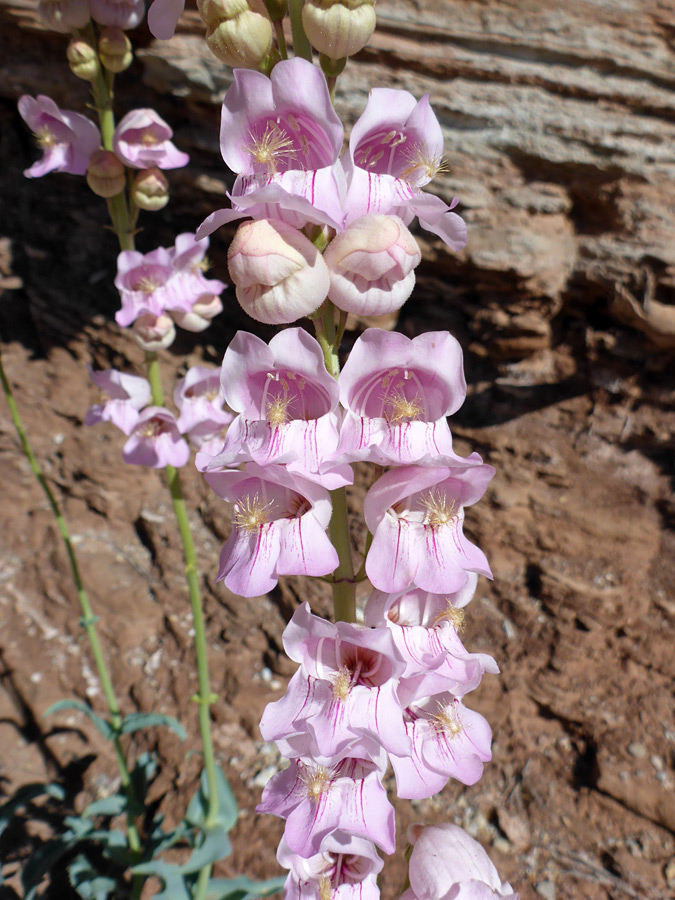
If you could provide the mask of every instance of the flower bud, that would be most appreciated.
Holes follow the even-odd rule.
[[[101,62],[106,69],[114,73],[122,72],[130,66],[133,60],[133,54],[131,42],[125,33],[120,28],[106,27],[101,31],[98,46]]]
[[[95,49],[86,39],[80,38],[72,38],[68,45],[66,52],[69,66],[74,75],[86,81],[93,81],[97,76],[100,70],[100,63]]]
[[[274,22],[283,20],[288,10],[288,0],[264,0],[266,8],[270,18]]]
[[[245,222],[238,229],[228,251],[228,268],[236,289],[236,296],[241,306],[253,319],[268,324],[291,323],[317,309],[325,299],[330,281],[329,273],[323,258],[317,249],[299,230],[280,220],[261,219]]]
[[[174,321],[167,315],[163,314],[156,316],[150,313],[142,313],[132,324],[132,333],[137,343],[145,351],[153,352],[169,346],[174,340],[176,335]]]
[[[134,179],[132,187],[132,198],[139,208],[148,211],[157,211],[165,207],[169,200],[169,185],[167,179],[158,168],[153,167],[138,172]]]
[[[86,175],[87,182],[91,190],[100,197],[109,198],[117,195],[124,189],[126,182],[126,176],[125,167],[113,152],[105,150],[98,150],[91,156]]]
[[[201,16],[207,26],[206,41],[214,55],[231,67],[250,68],[257,68],[271,50],[273,31],[263,3],[258,0],[198,0],[198,8]]]
[[[212,294],[205,294],[198,298],[189,312],[177,309],[169,310],[169,314],[177,325],[184,330],[197,333],[203,331],[210,325],[211,319],[224,310],[219,296]]]
[[[374,5],[375,0],[308,0],[302,10],[302,21],[307,37],[314,48],[332,59],[339,59],[355,54],[365,46],[374,31],[376,20]]]
[[[362,316],[379,316],[399,309],[411,294],[415,281],[414,269],[421,261],[421,254],[415,239],[401,219],[396,216],[369,214],[354,220],[343,233],[337,235],[325,250],[324,259],[330,271],[330,286],[328,297],[339,309]]]

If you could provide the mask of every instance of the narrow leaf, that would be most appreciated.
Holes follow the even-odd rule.
[[[48,708],[44,714],[46,716],[58,711],[69,709],[76,710],[86,715],[95,726],[101,735],[107,740],[113,740],[114,732],[109,722],[105,720],[96,714],[89,705],[82,701],[74,699],[65,699],[57,702]]]

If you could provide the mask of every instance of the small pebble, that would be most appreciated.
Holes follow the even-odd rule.
[[[59,446],[63,444],[64,440],[65,439],[63,434],[61,433],[57,433],[52,436],[52,442],[57,446]]]
[[[675,856],[666,864],[664,869],[664,873],[668,887],[675,889]]]
[[[556,891],[554,883],[550,881],[543,881],[536,884],[535,889],[538,894],[545,900],[554,900]]]
[[[271,669],[267,667],[263,667],[260,671],[259,675],[263,682],[269,682],[273,679],[273,674]]]
[[[517,630],[514,624],[510,619],[505,619],[502,624],[502,628],[507,639],[508,640],[512,640],[517,637]]]
[[[663,759],[657,755],[650,756],[650,761],[653,767],[659,772],[663,771],[665,767]]]
[[[257,787],[264,788],[269,781],[276,772],[278,767],[271,765],[264,768],[259,772],[255,776],[252,780],[252,784]]]
[[[645,758],[647,755],[647,750],[643,743],[635,742],[631,742],[628,746],[627,750],[630,755],[637,759]]]

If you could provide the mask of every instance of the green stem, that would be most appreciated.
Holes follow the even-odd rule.
[[[111,725],[114,732],[113,745],[122,789],[127,798],[127,836],[129,848],[136,859],[140,859],[141,843],[139,832],[134,820],[135,797],[131,778],[119,736],[122,723],[122,717],[96,629],[97,619],[83,585],[73,545],[65,519],[28,440],[2,361],[2,353],[0,347],[0,381],[15,429],[30,467],[46,496],[55,518],[60,535],[64,543],[82,614],[81,623],[87,634],[92,654],[109,713]]]
[[[304,4],[304,0],[289,0],[289,10],[293,41],[294,56],[300,56],[312,63],[312,49],[303,28],[302,19],[302,9]]]
[[[285,39],[282,20],[275,19],[273,23],[278,46],[282,60],[286,60],[288,58],[288,54]]]
[[[331,491],[332,513],[329,528],[330,539],[338,554],[339,563],[333,574],[333,593],[334,613],[336,621],[356,622],[356,586],[354,582],[354,570],[351,551],[346,494],[346,489],[342,487]]]

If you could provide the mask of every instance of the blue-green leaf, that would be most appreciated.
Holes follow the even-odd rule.
[[[31,854],[21,872],[21,880],[24,891],[24,900],[32,900],[41,884],[43,877],[55,869],[55,864],[70,850],[72,845],[77,843],[78,838],[74,836],[72,832],[68,832],[61,837],[44,844]]]
[[[156,860],[135,866],[131,871],[133,875],[154,875],[163,882],[163,890],[159,893],[154,895],[154,900],[191,900],[191,894],[181,871],[181,867],[167,863],[162,860]]]
[[[83,900],[105,900],[116,893],[118,886],[114,879],[101,875],[94,869],[85,856],[79,855],[68,867],[69,878],[72,885]]]
[[[182,873],[187,874],[197,872],[206,866],[224,858],[230,854],[232,849],[228,837],[227,831],[222,825],[218,824],[204,833],[205,837],[202,843],[195,849],[186,863],[180,867]]]
[[[116,816],[122,814],[126,808],[127,804],[127,798],[121,794],[116,794],[94,801],[88,805],[82,813],[82,818],[92,818],[99,815],[110,816]]]
[[[186,733],[181,723],[175,718],[169,715],[157,713],[134,713],[124,717],[121,728],[121,733],[129,734],[141,729],[159,726],[165,726],[171,729],[182,740],[186,740]]]
[[[238,819],[238,807],[227,778],[220,767],[216,767],[216,777],[218,808],[216,819],[217,824],[222,826],[226,831],[230,831]],[[209,806],[208,798],[209,784],[206,769],[201,774],[199,789],[190,802],[184,819],[190,824],[202,828],[207,817]]]
[[[46,716],[58,711],[69,709],[73,709],[81,712],[86,715],[95,726],[101,735],[107,740],[112,740],[114,736],[114,732],[109,722],[97,715],[88,704],[82,701],[74,699],[65,699],[57,702],[48,708],[44,714]]]
[[[33,784],[25,785],[17,789],[7,802],[0,807],[0,835],[1,835],[18,809],[40,797],[46,795],[58,800],[63,800],[65,793],[63,789],[58,784],[51,783],[49,784]]]

